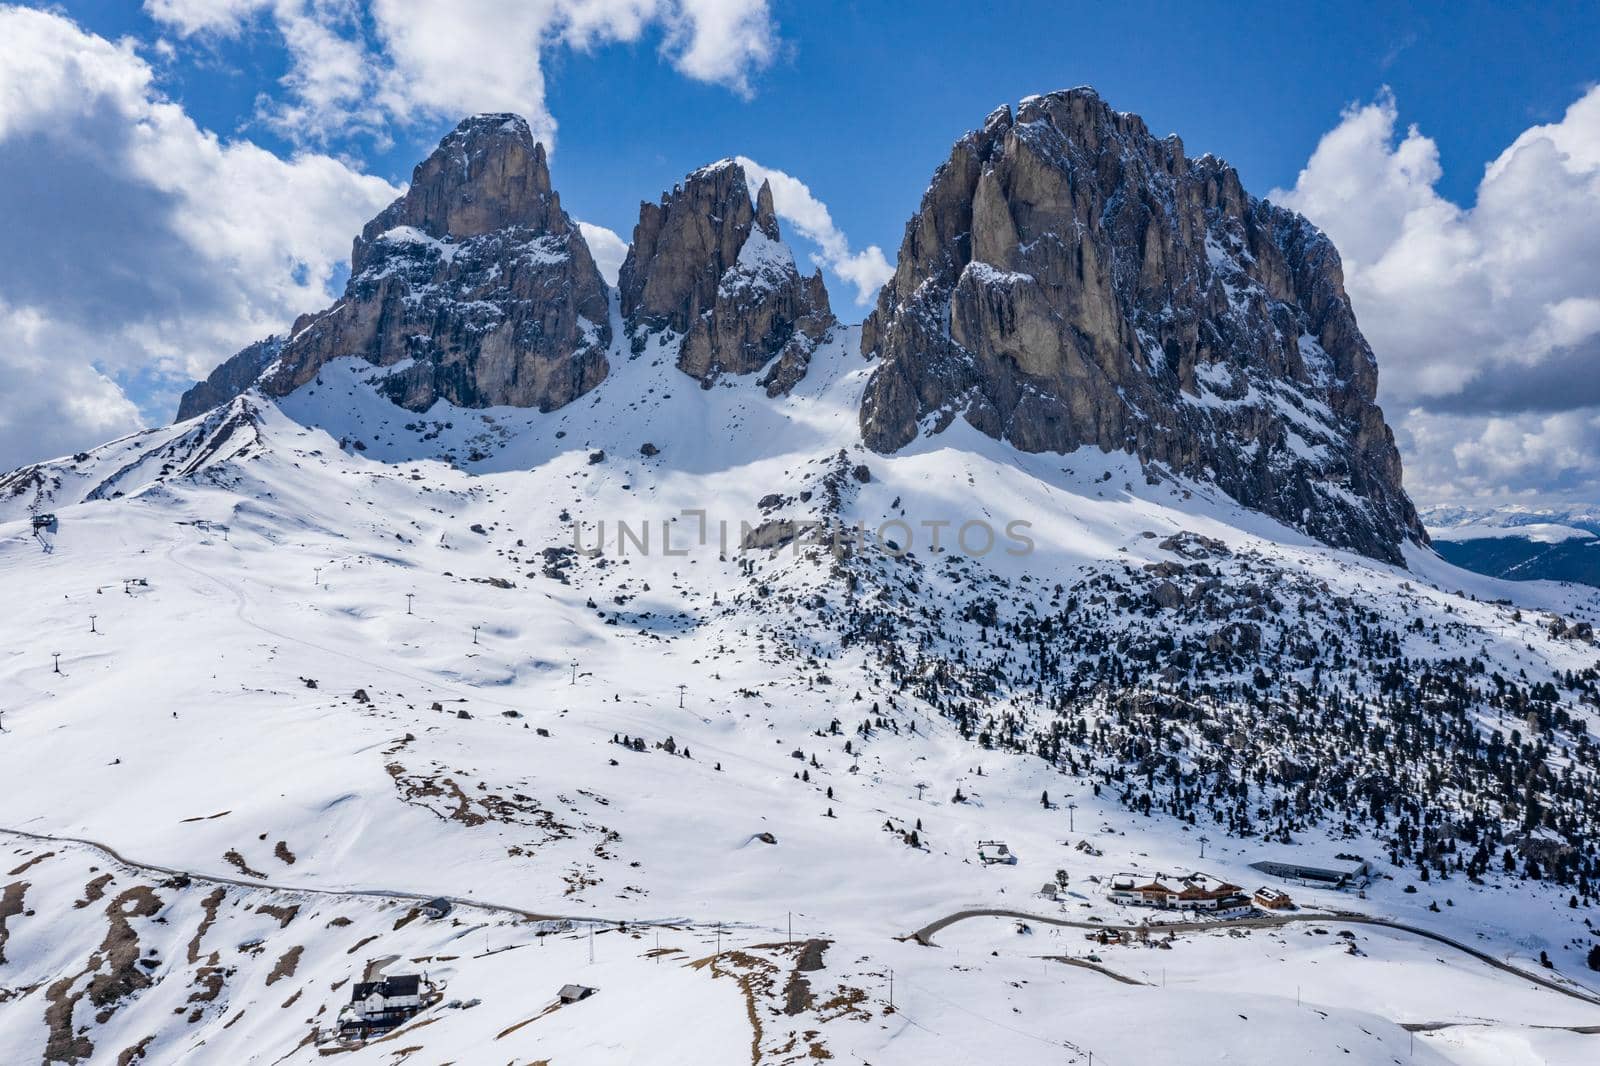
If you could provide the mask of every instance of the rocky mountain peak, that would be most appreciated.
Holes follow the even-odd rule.
[[[521,117],[509,114],[481,114],[463,120],[414,171],[408,191],[367,224],[356,241],[351,261],[356,272],[364,268],[367,250],[381,234],[406,225],[434,238],[461,240],[517,225],[547,233],[561,233],[569,223],[552,188],[545,147],[533,139],[530,128]]]
[[[329,310],[299,320],[262,388],[281,396],[314,379],[320,366],[338,356],[357,356],[389,370],[379,384],[396,403],[421,411],[440,399],[465,407],[507,405],[554,410],[599,384],[609,368],[604,354],[611,340],[608,292],[579,228],[565,212],[551,183],[546,153],[520,116],[492,113],[466,119],[415,169],[410,189],[365,226],[352,248],[352,274],[342,299]]]
[[[836,325],[819,272],[809,279],[800,275],[791,250],[783,243],[769,182],[763,182],[753,202],[744,169],[730,159],[697,170],[655,203],[643,202],[630,249],[619,275],[620,304],[635,351],[643,351],[652,336],[678,345],[677,366],[709,387],[723,374],[744,375],[766,370],[759,382],[772,396],[786,392],[803,376],[814,347]]]
[[[880,360],[865,393],[860,423],[868,446],[889,453],[962,417],[983,432],[1029,452],[1068,452],[1085,445],[1135,453],[1154,481],[1175,474],[1214,483],[1234,499],[1335,544],[1399,562],[1401,542],[1425,537],[1401,485],[1400,459],[1376,401],[1376,364],[1344,293],[1339,255],[1325,236],[1302,217],[1246,194],[1234,170],[1214,157],[1187,158],[1177,137],[1156,139],[1138,116],[1111,109],[1092,89],[1078,88],[1025,99],[1016,110],[1003,106],[955,144],[906,229],[895,273],[863,328],[863,352]]]

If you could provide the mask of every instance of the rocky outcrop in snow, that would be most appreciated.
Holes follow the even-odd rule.
[[[195,384],[182,395],[174,422],[183,422],[227,402],[253,386],[262,373],[279,355],[284,343],[284,337],[272,336],[248,346],[216,367],[206,379]]]
[[[743,169],[731,160],[697,170],[656,204],[644,203],[619,280],[622,311],[635,351],[643,351],[651,336],[668,331],[680,337],[677,366],[709,387],[721,374],[750,374],[766,370],[760,382],[772,396],[785,393],[802,377],[815,346],[835,324],[820,272],[802,278],[780,233],[769,185],[764,181],[753,203]]]
[[[299,319],[262,388],[271,395],[285,395],[312,379],[327,360],[351,354],[392,370],[382,384],[386,393],[401,406],[423,411],[440,398],[462,407],[505,405],[553,410],[597,386],[609,368],[604,354],[611,340],[607,290],[578,227],[564,211],[550,181],[545,151],[519,116],[492,113],[464,120],[414,172],[409,191],[367,224],[353,245],[351,277],[342,300],[326,311]]]
[[[1085,445],[1133,452],[1155,478],[1165,470],[1213,482],[1235,499],[1336,545],[1399,562],[1401,542],[1425,537],[1401,484],[1400,459],[1375,398],[1378,369],[1344,293],[1339,255],[1325,236],[1300,216],[1244,193],[1235,170],[1213,157],[1187,158],[1177,137],[1154,138],[1138,116],[1112,110],[1089,88],[1026,99],[1015,114],[1004,106],[954,146],[906,230],[895,274],[863,328],[863,352],[881,360],[866,390],[860,423],[868,446],[889,453],[961,416],[983,432],[1031,452],[1068,452]]]

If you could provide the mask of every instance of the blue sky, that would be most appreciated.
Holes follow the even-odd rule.
[[[464,112],[514,108],[554,135],[553,177],[569,212],[628,239],[639,205],[706,161],[739,154],[805,185],[778,206],[801,253],[819,250],[798,231],[826,205],[830,291],[842,318],[858,318],[885,256],[891,266],[905,221],[950,144],[1000,102],[1083,83],[1161,132],[1178,132],[1191,155],[1212,151],[1234,163],[1251,192],[1285,200],[1328,230],[1343,251],[1358,316],[1379,354],[1386,403],[1419,498],[1595,496],[1600,478],[1600,373],[1600,223],[1600,4],[1341,4],[1296,10],[1269,4],[846,3],[833,0],[545,0],[532,4],[400,0],[72,0],[32,9],[0,5],[14,83],[0,105],[0,194],[49,268],[0,274],[0,385],[55,365],[75,392],[0,411],[0,467],[166,417],[183,382],[254,338],[325,304],[339,283],[350,236]],[[1546,204],[1532,222],[1506,204]],[[1535,265],[1516,261],[1537,229]]]
[[[688,171],[721,157],[743,154],[804,179],[855,243],[893,250],[930,174],[955,140],[993,107],[1038,92],[1089,83],[1118,108],[1140,113],[1157,133],[1179,132],[1192,156],[1208,151],[1232,162],[1253,192],[1288,186],[1344,107],[1391,87],[1405,115],[1437,141],[1444,175],[1438,189],[1452,201],[1470,203],[1483,166],[1530,124],[1553,121],[1600,72],[1600,3],[1542,5],[1362,3],[1310,5],[1292,13],[1279,3],[1225,3],[1084,5],[1015,0],[984,4],[930,0],[908,5],[814,0],[772,4],[782,54],[753,79],[751,98],[682,76],[658,55],[659,29],[632,43],[547,52],[548,108],[559,124],[555,178],[570,211],[628,236],[641,198],[652,198]],[[282,40],[259,18],[255,30],[237,38],[192,41],[162,83],[203,127],[289,153],[296,146],[253,118],[258,94],[274,92],[289,63]],[[385,151],[363,136],[335,139],[329,147],[398,182],[456,120],[438,116],[388,130],[396,143]],[[58,6],[101,35],[153,38],[172,32],[128,0],[69,1]]]

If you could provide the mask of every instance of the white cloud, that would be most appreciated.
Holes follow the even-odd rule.
[[[323,131],[338,128],[381,133],[383,112],[367,98],[371,71],[361,27],[359,5],[350,0],[277,0],[273,5],[275,20],[292,61],[291,70],[280,80],[287,91],[286,98],[276,99],[263,95],[257,107],[275,130],[296,140],[302,131]]]
[[[61,331],[36,310],[12,308],[0,298],[0,395],[6,399],[0,406],[0,469],[9,469],[30,460],[74,452],[139,428],[142,423],[138,410],[115,383],[85,361],[65,358],[54,348]]]
[[[1413,493],[1423,502],[1497,501],[1518,498],[1593,502],[1600,497],[1600,407],[1588,407],[1565,412],[1495,416],[1457,415],[1416,408],[1407,412],[1403,422],[1407,461],[1407,481],[1423,488]]]
[[[554,45],[586,50],[612,43],[638,41],[652,26],[662,31],[662,55],[685,76],[750,95],[750,77],[774,61],[778,45],[767,0],[534,0],[510,4],[500,0],[274,0],[144,0],[149,15],[183,35],[236,35],[257,16],[265,16],[281,35],[292,65],[282,81],[284,97],[262,100],[262,114],[279,132],[314,142],[354,132],[378,133],[385,119],[402,123],[488,111],[514,111],[526,117],[539,139],[552,144],[557,123],[547,109],[542,53]]]
[[[1332,236],[1344,259],[1348,286],[1362,326],[1380,356],[1386,396],[1404,401],[1459,393],[1481,371],[1500,363],[1537,365],[1556,349],[1581,343],[1600,332],[1600,87],[1596,87],[1573,104],[1561,122],[1527,129],[1485,170],[1473,208],[1462,208],[1440,197],[1434,188],[1441,175],[1436,144],[1413,126],[1396,141],[1397,104],[1387,92],[1372,104],[1347,110],[1339,126],[1324,137],[1291,191],[1275,190],[1272,198],[1303,213]]]
[[[1398,426],[1408,464],[1408,483],[1423,498],[1463,488],[1489,492],[1496,476],[1507,493],[1528,489],[1542,477],[1551,483],[1592,471],[1573,442],[1594,440],[1592,415],[1600,382],[1600,86],[1585,92],[1558,122],[1528,128],[1485,169],[1472,207],[1457,206],[1436,192],[1441,173],[1437,144],[1414,126],[1398,136],[1399,105],[1387,90],[1373,103],[1348,109],[1337,126],[1323,138],[1292,189],[1274,191],[1271,198],[1302,212],[1331,236],[1344,259],[1347,285],[1362,328],[1379,357],[1383,401],[1408,413]],[[1504,460],[1493,460],[1493,449],[1505,449]]]
[[[675,66],[683,73],[698,80],[726,85],[746,96],[750,95],[749,72],[764,69],[774,58],[776,42],[766,0],[680,0],[678,4],[666,5],[673,10],[668,16],[669,48],[676,48]]]
[[[385,181],[358,173],[329,156],[305,153],[285,160],[248,142],[222,142],[158,92],[152,70],[129,41],[110,42],[51,12],[0,6],[0,196],[14,203],[25,189],[27,208],[8,219],[8,255],[0,258],[0,378],[6,379],[6,426],[0,440],[0,468],[41,457],[46,451],[89,446],[131,425],[135,408],[113,382],[138,375],[142,389],[161,395],[179,382],[202,374],[231,352],[329,301],[331,280],[347,255],[349,235],[399,191]]]
[[[578,224],[598,268],[602,276],[609,285],[616,287],[620,268],[627,255],[628,245],[618,234],[606,227],[581,221]]]
[[[271,0],[145,0],[145,8],[152,18],[172,26],[185,36],[200,33],[232,34],[238,32],[244,22],[258,11],[270,6]]]
[[[860,306],[869,304],[894,271],[880,248],[874,244],[859,252],[851,253],[847,237],[836,226],[826,205],[817,199],[803,182],[781,171],[765,167],[746,157],[740,156],[735,159],[744,170],[751,185],[757,189],[764,180],[771,183],[775,211],[782,219],[791,224],[798,233],[818,246],[819,251],[812,256],[813,262],[825,267],[856,288],[855,302]]]

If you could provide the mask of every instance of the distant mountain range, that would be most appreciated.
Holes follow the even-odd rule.
[[[1530,508],[1514,505],[1482,509],[1443,504],[1423,510],[1422,516],[1439,554],[1452,563],[1483,574],[1515,580],[1560,580],[1600,586],[1600,507],[1589,505]]]

